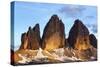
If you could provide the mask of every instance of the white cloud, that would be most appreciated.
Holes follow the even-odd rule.
[[[62,8],[59,10],[61,13],[65,13],[67,15],[65,16],[72,17],[76,17],[82,15],[82,13],[86,8],[82,6],[77,6],[79,5],[75,6],[77,5],[70,5],[66,6]]]

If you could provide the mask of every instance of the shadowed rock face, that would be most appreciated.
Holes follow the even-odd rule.
[[[65,39],[65,47],[69,47],[68,39]]]
[[[92,34],[89,35],[90,43],[93,47],[97,48],[97,41],[96,37]]]
[[[70,45],[70,47],[74,47],[73,48],[81,50],[82,49],[88,49],[90,44],[89,41],[89,32],[87,28],[81,21],[77,19],[78,20],[75,20],[74,24],[71,29],[69,33],[68,41]]]
[[[27,49],[28,44],[28,40],[27,35],[26,33],[23,33],[21,37],[21,44],[20,49]]]
[[[64,25],[61,20],[60,21],[57,15],[53,15],[47,24],[44,29],[42,40],[42,48],[46,50],[50,50],[64,47],[65,41],[65,36]]]
[[[34,28],[32,29],[30,26],[27,33],[23,33],[21,37],[21,45],[20,49],[28,49],[35,50],[39,48],[40,46],[40,33],[39,24],[36,24]]]

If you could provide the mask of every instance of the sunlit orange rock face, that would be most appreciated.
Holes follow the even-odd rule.
[[[75,44],[75,49],[81,50],[85,50],[89,48],[90,48],[90,46],[89,37],[87,36],[83,36],[85,37],[78,37]]]
[[[81,21],[77,19],[78,20],[75,20],[74,24],[71,29],[69,33],[68,41],[71,47],[73,47],[75,49],[81,50],[88,49],[90,46],[89,36],[89,32],[87,28]]]
[[[65,43],[65,36],[64,25],[60,19],[59,19],[57,15],[53,15],[47,24],[44,29],[42,40],[42,48],[45,50],[49,50],[47,51],[51,50],[64,47]]]
[[[21,37],[21,44],[20,49],[28,49],[35,50],[39,48],[40,46],[40,33],[39,24],[36,24],[34,28],[32,29],[30,26],[27,33],[23,33]]]

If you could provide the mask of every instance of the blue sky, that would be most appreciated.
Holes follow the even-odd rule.
[[[88,28],[91,34],[92,33],[96,35],[97,31],[97,7],[95,6],[78,5],[64,4],[58,4],[42,3],[26,2],[20,2],[16,1],[14,5],[14,45],[11,45],[15,47],[14,51],[15,50],[18,49],[21,43],[21,34],[25,32],[27,32],[29,26],[34,27],[35,25],[35,24],[39,23],[40,27],[41,36],[42,38],[43,30],[46,24],[49,20],[53,14],[57,14],[61,20],[62,20],[65,25],[65,29],[66,37],[68,36],[69,31],[73,24],[75,20],[76,19],[80,19]]]

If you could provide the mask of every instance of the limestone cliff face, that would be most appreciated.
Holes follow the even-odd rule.
[[[97,48],[97,41],[96,37],[92,34],[90,34],[89,37],[90,43],[93,47]]]
[[[45,50],[51,50],[64,47],[65,43],[65,30],[63,22],[59,19],[57,15],[53,15],[47,24],[44,29],[42,40],[42,48]]]
[[[28,44],[28,40],[27,35],[26,33],[23,33],[21,37],[21,44],[20,49],[27,49]]]
[[[21,37],[21,44],[20,49],[29,49],[34,50],[39,49],[40,45],[40,33],[39,24],[36,24],[34,28],[32,29],[30,26],[27,33],[23,33]]]
[[[81,21],[77,19],[78,20],[75,20],[74,24],[71,29],[69,33],[68,41],[71,47],[72,47],[79,50],[88,49],[90,46],[89,36],[89,32],[87,28]]]

